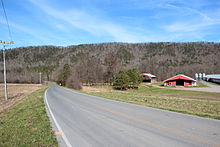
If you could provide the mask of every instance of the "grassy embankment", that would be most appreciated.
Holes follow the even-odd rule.
[[[32,93],[22,100],[22,102],[9,108],[6,112],[0,113],[0,146],[4,147],[17,146],[58,146],[57,142],[53,134],[48,117],[46,113],[45,107],[43,99],[43,95],[46,88],[42,88]]]
[[[110,87],[106,86],[96,86],[91,88],[91,90],[88,90],[88,88],[84,88],[83,92],[88,94],[102,97],[115,100],[131,103],[141,105],[157,108],[173,111],[178,112],[190,114],[199,116],[212,118],[216,119],[220,119],[220,93],[199,92],[195,91],[178,90],[174,89],[168,89],[153,87],[141,86],[138,90],[134,90],[120,91],[114,90]]]
[[[10,83],[8,84],[7,85],[8,95],[8,99],[9,100],[5,101],[4,92],[4,85],[2,84],[0,84],[0,113],[6,110],[10,107],[19,103],[30,94],[35,91],[41,88],[46,87],[40,84],[16,84]]]

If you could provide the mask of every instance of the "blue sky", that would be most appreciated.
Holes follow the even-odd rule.
[[[186,42],[203,41],[220,42],[220,0],[4,0],[6,10],[8,17],[13,39],[15,42],[14,47],[36,45],[59,45],[63,46],[92,43],[113,42],[130,42],[134,43],[141,42]],[[2,8],[0,10],[0,40],[10,40]]]

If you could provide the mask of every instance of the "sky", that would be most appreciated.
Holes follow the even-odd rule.
[[[8,18],[12,34],[12,38],[15,43],[12,47],[47,45],[65,46],[83,44],[114,42],[143,43],[144,42],[196,42],[201,41],[220,42],[220,0],[3,0]],[[0,7],[0,40],[10,41],[9,35],[2,7]]]

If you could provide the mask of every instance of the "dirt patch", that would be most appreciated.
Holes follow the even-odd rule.
[[[9,100],[5,101],[4,92],[4,85],[2,84],[0,84],[0,113],[6,110],[10,107],[18,103],[28,95],[34,91],[39,89],[45,87],[45,86],[38,84],[8,84],[8,99]]]
[[[111,89],[105,88],[98,88],[86,86],[83,86],[82,89],[83,91],[88,92],[107,92],[111,91]]]

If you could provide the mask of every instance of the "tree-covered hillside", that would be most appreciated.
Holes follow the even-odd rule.
[[[39,74],[41,71],[44,80],[60,80],[59,78],[65,64],[69,65],[71,72],[70,76],[77,78],[79,81],[87,83],[95,83],[110,82],[112,79],[114,74],[121,70],[131,68],[137,68],[141,72],[148,72],[156,75],[159,80],[163,80],[178,73],[182,73],[194,77],[195,72],[203,72],[209,74],[216,73],[220,73],[220,43],[201,42],[195,43],[171,43],[167,42],[165,43],[139,43],[137,44],[121,43],[85,44],[81,45],[64,47],[48,46],[34,46],[10,49],[6,51],[7,69],[8,74],[7,78],[9,82],[35,83],[39,82]],[[2,81],[3,66],[0,66],[0,81]],[[0,65],[3,65],[2,58],[0,55]],[[2,50],[0,53],[2,55]]]

